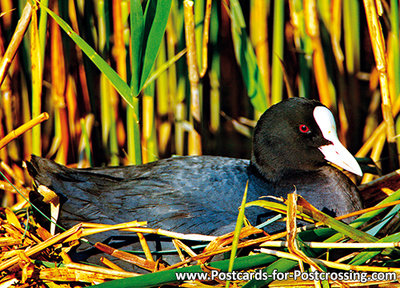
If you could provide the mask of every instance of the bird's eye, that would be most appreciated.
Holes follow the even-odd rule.
[[[307,134],[311,132],[308,126],[304,124],[300,124],[302,125],[299,125],[299,131],[302,133]]]

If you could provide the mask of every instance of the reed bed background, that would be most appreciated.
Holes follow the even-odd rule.
[[[0,147],[1,171],[25,197],[31,189],[31,181],[22,164],[32,153],[52,158],[60,163],[78,167],[139,164],[174,155],[210,154],[246,158],[250,158],[252,129],[256,120],[269,106],[286,98],[296,96],[318,99],[332,110],[337,120],[338,133],[345,146],[365,163],[366,174],[358,183],[368,183],[379,176],[398,169],[400,89],[399,7],[397,1],[284,0],[218,1],[205,0],[187,1],[82,0],[72,1],[21,1],[1,0],[0,5],[0,100]],[[350,232],[332,220],[329,226],[359,242],[399,242],[396,227],[388,237],[380,239],[355,229],[379,214],[383,209],[363,215]],[[5,180],[1,179],[2,205],[15,211],[26,206],[26,202]],[[275,263],[268,268],[283,267],[288,270],[299,262],[274,256],[262,263]],[[384,220],[372,228],[375,236],[399,211],[395,206]],[[368,184],[364,188],[363,198],[368,200],[369,207],[382,200],[370,191]],[[364,252],[350,263],[362,264],[379,254]],[[397,194],[387,189],[385,196],[390,195],[383,204],[398,200]],[[385,250],[387,256],[397,251]],[[252,282],[248,287],[262,287]]]
[[[4,0],[1,4],[1,27],[2,79],[1,138],[44,111],[51,118],[1,149],[2,162],[12,164],[29,158],[31,153],[51,157],[64,164],[77,163],[81,167],[89,166],[139,164],[174,155],[214,154],[248,158],[251,150],[250,137],[255,120],[271,105],[288,97],[297,96],[318,99],[336,113],[340,137],[346,146],[360,157],[370,156],[385,172],[397,168],[396,135],[399,87],[398,2],[376,2],[343,1],[229,1],[163,1],[159,4],[148,1],[130,6],[129,1],[19,2]],[[16,23],[25,16],[25,22]]]

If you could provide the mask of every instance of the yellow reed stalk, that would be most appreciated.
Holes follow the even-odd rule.
[[[143,153],[142,154],[142,163],[152,162],[158,160],[158,153],[156,129],[154,103],[154,89],[148,88],[143,93],[143,126],[142,149]],[[160,130],[160,133],[165,132],[165,130]],[[159,138],[167,136],[165,135],[161,136],[161,133]],[[168,126],[168,122],[163,123]],[[161,125],[160,128],[165,126]],[[148,122],[145,124],[145,120]],[[144,131],[146,128],[148,131]]]
[[[14,189],[8,182],[4,181],[0,181],[0,189],[5,190],[12,190]],[[3,161],[2,163],[4,163]]]
[[[65,247],[60,249],[63,251],[60,252],[60,256],[62,259],[63,263],[72,263],[72,259],[70,257],[67,253],[69,252],[66,252],[70,250],[69,247]]]
[[[0,13],[0,16],[2,19],[4,27],[3,27],[6,32],[10,27],[12,23],[12,11],[16,10],[16,8],[13,8],[15,4],[14,4],[12,0],[2,0],[1,3],[0,7],[1,11],[3,11],[4,12]]]
[[[11,167],[8,165],[3,161],[0,162],[0,167],[13,179],[18,186],[23,187],[23,186],[25,183],[25,181],[23,179],[23,175],[18,175],[18,173],[16,169],[14,169],[18,167]]]
[[[185,121],[186,109],[186,105],[183,103],[178,103],[175,107],[175,144],[176,154],[179,155],[184,155],[184,137],[185,129],[183,123]],[[179,81],[178,90],[178,94],[184,94],[184,90],[185,86],[183,79]]]
[[[55,115],[54,119],[55,123],[55,138],[58,138],[60,142],[55,160],[57,162],[61,164],[65,164],[67,160],[69,141],[70,138],[67,123],[68,124],[65,100],[66,76],[65,65],[60,26],[53,20],[51,23],[51,71],[52,87],[51,91],[55,110]],[[54,4],[54,11],[58,14],[58,3],[57,0]]]
[[[92,114],[88,114],[85,118],[81,120],[82,128],[83,126],[86,131],[87,134],[89,139],[90,137],[94,123],[94,115]],[[86,146],[90,144],[86,142],[88,141],[82,132],[79,142],[79,146],[78,150],[80,155],[83,155],[88,148]],[[86,161],[80,161],[82,162],[78,163],[78,168],[85,168],[89,167],[90,163],[90,157],[87,159],[84,160]],[[89,155],[85,154],[88,156],[91,156]]]
[[[338,68],[339,72],[342,74],[344,71],[343,60],[344,62],[344,56],[340,45],[341,35],[341,28],[342,30],[341,24],[342,0],[333,0],[331,5],[332,9],[332,16],[331,29],[331,39],[332,47],[335,58]]]
[[[2,139],[0,141],[0,149],[1,149],[10,142],[18,137],[24,133],[28,130],[33,128],[35,126],[48,119],[49,115],[45,112],[44,112],[37,117],[22,125],[18,128],[12,131],[8,134]]]
[[[5,119],[5,127],[0,124],[0,139],[3,138],[6,131],[12,131],[14,126],[15,118],[12,113],[13,106],[12,99],[12,94],[11,80],[9,74],[5,72],[5,78],[3,82],[0,86],[2,105],[4,112],[0,109],[0,119]],[[22,84],[21,90],[22,98],[23,122],[27,122],[31,119],[30,114],[29,102],[26,91],[26,86]],[[18,155],[18,149],[15,143],[11,143],[8,147],[0,152],[0,159],[5,161],[9,157],[15,160],[20,158]],[[4,31],[10,30],[8,21],[12,18],[8,17],[5,17],[5,15],[11,16],[11,10],[12,6],[10,1],[2,1],[1,4],[0,10],[7,11],[1,14],[4,25]],[[24,145],[24,156],[28,156],[32,153],[29,153],[32,146],[30,133],[26,133],[23,141]],[[0,30],[0,58],[2,58],[5,53],[4,43],[5,39]],[[8,201],[11,197],[7,191],[6,192],[3,198],[5,200],[3,204],[7,206]],[[21,81],[25,84],[24,80]],[[8,20],[4,19],[8,18]]]
[[[41,56],[39,38],[38,26],[37,19],[37,13],[38,7],[34,5],[32,12],[32,18],[30,32],[31,65],[32,73],[32,118],[36,117],[40,114],[41,110],[42,83],[42,74],[43,72],[41,60]],[[41,157],[41,131],[39,126],[37,126],[32,128],[32,152],[37,155]]]
[[[143,233],[138,232],[137,234],[141,245],[144,252],[147,260],[149,260],[153,261],[153,258],[150,249],[146,240],[143,234]]]
[[[185,251],[190,257],[194,257],[198,255],[188,246],[181,241],[177,239],[174,239],[174,241],[178,247],[179,247]]]
[[[389,92],[389,86],[387,72],[387,61],[385,53],[385,44],[381,26],[375,4],[374,0],[364,0],[364,4],[367,21],[374,55],[377,69],[379,71],[379,75],[382,103],[382,109],[384,121],[387,123],[386,128],[386,134],[388,145],[391,168],[395,170],[398,166],[398,157],[396,149],[395,129],[392,111],[392,105]]]
[[[178,100],[177,85],[177,72],[175,62],[188,51],[185,47],[183,51],[182,51],[175,55],[175,51],[177,43],[176,33],[174,29],[173,17],[170,17],[167,23],[166,30],[166,43],[167,59],[168,59],[166,68],[168,67],[167,75],[168,99],[169,103],[168,108],[168,121],[161,124],[159,128],[159,135],[168,135],[168,137],[159,137],[159,149],[160,153],[165,152],[170,141],[174,141],[171,137],[179,138],[177,129],[173,134],[172,129],[173,125],[177,126],[179,124],[175,123],[179,120],[175,116],[175,109],[177,109],[177,105],[184,105],[182,104],[178,104],[178,102],[183,100]],[[175,153],[179,154],[178,149],[175,149]],[[179,134],[184,136],[184,131]],[[150,77],[146,82],[152,78]],[[175,141],[175,146],[177,144]]]
[[[25,235],[24,242],[25,245],[29,245],[31,246],[41,242],[37,237],[24,229],[8,224],[3,224],[2,227],[10,237],[22,239],[24,234]],[[7,257],[2,256],[2,260],[3,259]]]
[[[88,265],[77,263],[68,263],[64,265],[67,267],[65,268],[70,268],[75,269],[92,272],[106,274],[104,275],[108,275],[122,278],[138,276],[142,274],[130,272],[116,271],[112,269],[105,268]]]
[[[301,260],[299,260],[299,265],[301,270],[304,271],[303,262],[308,264],[315,269],[321,272],[323,270],[319,266],[315,264],[312,260],[299,249],[296,241],[297,229],[296,214],[297,216],[297,193],[296,192],[288,194],[288,210],[286,223],[287,227],[287,236],[288,250],[293,254],[297,255]]]
[[[368,212],[377,210],[393,206],[400,204],[400,200],[399,200],[380,205],[375,206],[373,207],[367,208],[357,211],[344,215],[342,215],[334,218],[337,220],[340,220],[353,217],[356,216],[358,216]]]
[[[21,245],[22,243],[22,239],[17,239],[10,237],[1,237],[0,240],[0,247],[3,247],[17,245]]]
[[[363,145],[360,149],[356,154],[356,157],[365,157],[369,151],[373,147],[377,140],[380,135],[387,132],[386,123],[384,120],[374,131],[370,137],[365,141]],[[393,106],[393,114],[397,115],[400,111],[400,97],[398,97],[395,102]]]
[[[320,97],[321,102],[331,109],[336,110],[336,105],[334,97],[331,94],[329,84],[330,83],[325,62],[322,44],[320,39],[319,22],[316,6],[316,0],[304,0],[304,14],[307,34],[310,36],[314,53],[313,57],[314,73]]]
[[[13,108],[15,105],[12,100],[13,98],[13,93],[11,85],[11,80],[8,75],[4,80],[4,81],[0,89],[1,93],[2,108],[4,112],[4,116],[5,122],[5,127],[6,131],[12,131],[14,128],[15,116],[13,112]],[[3,151],[7,153],[3,159],[5,160],[8,157],[15,160],[21,158],[17,155],[19,154],[16,144],[12,142],[7,148],[7,150]]]
[[[142,135],[142,149],[144,153],[142,155],[143,163],[145,163],[149,162],[148,149],[148,142],[152,135],[154,126],[154,99],[153,95],[148,95],[145,90],[144,92],[143,90],[142,102],[142,106],[143,114],[142,112],[143,121],[142,119],[143,124]]]
[[[0,149],[0,160],[1,158],[4,162],[8,157],[7,149]],[[6,131],[4,131],[4,129],[3,125],[0,125],[0,139],[4,138],[4,133],[5,135]],[[7,199],[9,195],[7,191],[2,199],[5,200]],[[2,109],[0,109],[0,118],[3,119],[4,115],[3,117]],[[4,202],[4,206],[6,203],[7,202]]]
[[[209,251],[204,252],[193,257],[185,260],[179,263],[171,265],[164,269],[159,269],[162,270],[170,270],[181,266],[190,262],[199,260],[223,253],[231,251],[232,247],[228,246],[229,247],[224,247]],[[239,243],[237,249],[247,247],[270,240],[279,239],[286,236],[287,232],[286,231],[284,232],[278,233],[274,235],[262,237],[260,238]]]
[[[155,234],[172,238],[187,240],[200,241],[210,241],[214,240],[217,236],[212,236],[197,234],[186,234],[174,232],[166,231],[168,230],[159,229],[136,227],[122,228],[124,227],[117,228],[104,226],[106,227],[100,228],[85,229],[82,234],[82,235],[86,236],[91,235],[97,233],[118,229],[118,230],[131,232],[138,233],[146,233]],[[76,239],[66,239],[69,241]]]
[[[118,73],[125,82],[127,78],[126,56],[127,54],[123,36],[124,30],[122,19],[121,0],[113,0],[113,16],[114,22],[113,20],[114,30],[114,48],[113,54],[115,57],[117,69]]]
[[[184,4],[184,11],[185,33],[186,45],[188,50],[187,54],[187,58],[189,77],[191,97],[190,106],[191,123],[193,124],[193,128],[189,133],[189,139],[188,143],[190,155],[201,155],[202,151],[201,141],[201,137],[198,131],[196,130],[201,121],[200,93],[199,88],[199,75],[197,63],[196,47],[195,36],[194,13],[194,1],[185,0],[183,4]]]
[[[164,121],[163,123],[159,124],[159,129],[158,127],[160,137],[159,138],[159,153],[163,154],[167,150],[168,144],[171,138],[172,130],[172,126],[170,121]],[[153,159],[156,160],[157,160],[157,155],[153,155]]]
[[[381,0],[374,0],[376,6],[377,14],[380,16],[382,16],[384,12],[383,6]]]
[[[385,134],[381,134],[375,142],[371,152],[370,157],[376,164],[377,166],[381,168],[381,165],[379,160],[383,150],[385,142]],[[374,179],[376,177],[372,174],[367,173],[363,176],[361,184],[362,183],[367,183]]]
[[[294,43],[297,48],[300,47],[300,22],[300,17],[302,18],[304,18],[300,16],[299,10],[298,12],[296,8],[296,2],[293,0],[289,0],[291,1],[288,1],[289,6],[290,18],[290,22],[293,28],[293,39]]]
[[[316,263],[323,266],[336,269],[343,270],[361,271],[368,272],[391,272],[400,273],[400,268],[384,267],[367,266],[355,265],[344,264],[330,261],[313,258],[310,258]],[[269,254],[270,255],[274,255],[278,257],[289,259],[297,261],[299,259],[298,256],[286,252],[271,250],[272,249],[261,248],[261,253]]]
[[[3,82],[6,76],[7,72],[23,38],[30,21],[32,14],[32,7],[29,1],[27,1],[21,16],[11,40],[9,45],[7,48],[5,53],[0,62],[0,87]]]
[[[358,186],[359,190],[362,191],[369,188],[370,187],[375,185],[379,185],[380,183],[384,183],[387,181],[391,181],[390,178],[394,177],[398,177],[399,174],[400,176],[400,169],[399,169],[383,176],[368,183],[363,184]]]
[[[21,91],[21,95],[22,107],[21,111],[23,116],[22,117],[22,123],[25,123],[31,120],[31,111],[29,98],[29,94],[27,84],[28,84],[23,76],[21,75],[22,76]],[[32,153],[32,131],[28,131],[23,135],[24,151],[24,159],[29,157]]]
[[[313,242],[305,242],[303,243],[311,248],[335,249],[366,249],[373,248],[380,249],[391,248],[395,248],[400,247],[400,242],[382,243],[340,243]],[[288,241],[266,241],[259,245],[262,247],[288,247]]]
[[[347,141],[346,136],[348,132],[349,124],[349,122],[346,113],[343,101],[343,99],[338,99],[338,106],[337,104],[338,110],[338,117],[340,125],[340,129],[338,132],[339,138],[344,146],[347,146]]]
[[[181,260],[185,260],[183,259],[185,258],[181,252],[181,249],[185,251],[190,257],[194,257],[198,255],[188,246],[186,245],[181,241],[176,239],[172,239],[173,243],[181,258]]]
[[[270,87],[269,57],[268,36],[268,21],[267,17],[268,9],[268,5],[267,1],[261,0],[254,0],[250,12],[250,35],[252,43],[255,48],[256,58],[257,56],[257,62],[263,81],[267,98],[267,103],[269,103]]]
[[[21,284],[26,284],[27,279],[31,278],[34,269],[33,267],[32,260],[27,257],[23,251],[18,251],[18,255],[20,259],[19,263],[18,263],[21,269]]]
[[[377,127],[378,126],[377,119],[377,111],[379,111],[380,107],[381,100],[380,99],[380,92],[374,89],[374,91],[372,94],[371,100],[369,104],[367,117],[365,121],[365,125],[363,133],[363,141],[365,141],[370,137]]]
[[[114,40],[113,55],[115,59],[117,72],[124,81],[127,81],[127,53],[124,38],[124,29],[122,5],[122,1],[118,0],[113,0],[113,10]],[[135,150],[132,139],[133,134],[132,117],[133,111],[131,107],[127,107],[127,120],[129,123],[127,126],[127,131],[123,129],[115,131],[116,121],[120,121],[118,114],[118,107],[119,97],[116,97],[117,92],[115,91],[111,100],[113,104],[111,114],[113,114],[111,120],[111,133],[110,138],[116,137],[116,139],[110,139],[111,145],[112,155],[113,153],[112,161],[114,165],[118,164],[117,153],[118,148],[115,142],[116,140],[123,145],[124,141],[121,139],[126,137],[126,132],[130,136],[127,149],[128,155],[127,159],[130,164],[134,163],[135,156]],[[114,89],[110,84],[110,89],[116,90]]]
[[[68,124],[70,132],[71,137],[77,139],[78,137],[78,129],[79,125],[77,125],[77,106],[76,91],[75,82],[74,78],[70,75],[68,75],[66,86],[65,99],[66,97],[66,104],[68,108]]]
[[[133,254],[123,251],[114,248],[99,242],[98,242],[93,246],[95,247],[101,251],[115,257],[148,270],[150,271],[154,271],[156,267],[156,264],[153,259],[149,260],[143,258]]]
[[[181,261],[185,261],[185,257],[182,252],[180,247],[177,245],[176,240],[177,239],[172,239],[172,242],[176,250]]]
[[[209,243],[206,248],[204,248],[203,252],[212,251],[230,244],[233,242],[234,235],[234,231],[223,235],[219,236]],[[251,226],[246,226],[241,229],[240,234],[240,239],[245,238],[251,235],[257,234],[258,233],[263,230],[260,230]]]
[[[168,78],[168,87],[170,104],[169,107],[169,113],[174,114],[173,110],[177,104],[177,73],[175,64],[179,58],[183,56],[187,52],[186,48],[182,51],[175,55],[175,51],[177,43],[177,38],[176,33],[174,29],[173,17],[169,17],[166,28],[167,57],[168,61],[168,65],[165,68],[169,67],[167,72],[168,74],[167,80]],[[145,86],[147,82],[152,76],[152,74],[148,79],[145,84]]]
[[[309,262],[308,257],[298,249],[296,240],[297,224],[296,220],[297,208],[297,196],[296,192],[288,194],[288,199],[287,204],[288,208],[286,222],[286,228],[287,232],[286,239],[287,237],[288,248],[289,252],[299,257],[298,263],[301,271],[304,271],[303,261],[307,263]],[[309,263],[314,267],[314,264]]]
[[[82,95],[83,95],[83,105],[85,109],[85,111],[91,111],[89,91],[88,89],[87,82],[86,73],[84,65],[83,54],[82,50],[77,46],[79,45],[74,45],[77,59],[79,75],[80,82]],[[69,11],[68,9],[69,20],[71,21],[71,25],[74,31],[78,34],[80,34],[79,31],[78,21],[77,18],[76,11],[78,11],[75,6],[75,1],[70,1],[68,7]]]
[[[81,225],[77,225],[61,234],[59,234],[49,239],[25,250],[25,253],[27,257],[31,256],[53,245],[74,234],[79,232],[81,228]],[[17,264],[19,260],[19,256],[15,256],[10,259],[1,263],[0,266],[0,271],[2,271],[8,268],[13,265]]]
[[[80,224],[82,224],[82,228],[114,228],[109,230],[118,229],[128,228],[142,226],[148,225],[146,221],[138,222],[140,221],[130,221],[132,222],[127,222],[113,225],[107,224],[96,223],[84,222]]]
[[[157,70],[152,73],[146,81],[144,85],[143,84],[143,89],[147,88],[151,83],[153,81],[158,78],[163,73],[168,69],[171,70],[171,67],[174,67],[174,63],[175,63],[187,52],[187,48],[185,48],[177,54],[176,55],[172,55],[168,54],[169,59],[167,62],[163,62],[163,65],[159,66]],[[176,79],[176,74],[175,77]]]
[[[55,97],[59,97],[63,99],[66,84],[65,69],[65,65],[63,55],[62,57],[63,52],[61,35],[60,26],[54,21],[50,21],[52,22],[51,27],[51,55],[52,59],[51,60],[52,64],[51,68],[52,78],[52,88],[56,94]],[[58,13],[58,4],[55,4],[54,10]],[[61,100],[55,100],[58,101],[63,101]]]
[[[128,272],[126,271],[111,261],[104,257],[101,257],[100,260],[101,263],[105,265],[114,270],[122,272]]]
[[[16,216],[13,211],[8,208],[5,208],[5,211],[7,222],[11,224],[17,228],[22,229],[20,222]]]
[[[6,259],[8,259],[12,257],[13,257],[18,254],[18,250],[9,250],[11,251],[7,251],[2,253],[2,257],[0,258],[3,262]]]
[[[215,70],[211,69],[209,74],[210,84],[210,130],[212,133],[216,133],[220,127],[220,111],[221,113],[220,104],[220,85],[218,77],[218,75]]]
[[[83,229],[82,233],[66,239],[65,242],[69,242],[78,239],[76,238],[72,238],[78,236],[79,238],[94,234],[110,231],[115,230],[132,231],[132,229],[134,230],[139,226],[147,224],[144,222],[131,221],[133,222],[122,223],[114,225],[107,225],[92,223],[95,225],[88,225],[91,223],[81,223],[83,228],[84,227],[91,227],[86,229]]]
[[[363,145],[355,155],[357,157],[365,157],[367,154],[373,147],[374,146],[381,135],[386,135],[386,131],[387,131],[385,122],[382,122],[374,131],[367,141],[365,141]]]
[[[51,282],[49,281],[62,282],[76,282],[96,284],[102,283],[108,280],[112,280],[124,278],[129,277],[129,276],[122,277],[120,276],[106,275],[99,272],[95,272],[85,271],[77,269],[67,268],[44,268],[39,271],[38,278],[45,282],[49,285],[55,282]],[[56,287],[70,287],[70,285],[62,284],[66,286],[53,286]]]
[[[171,75],[164,70],[168,69],[167,58],[167,48],[164,41],[162,41],[159,48],[158,54],[156,60],[155,67],[157,70],[155,73],[152,73],[152,76],[157,73],[156,85],[157,105],[156,109],[159,117],[162,119],[168,119],[168,114],[170,110],[169,88],[168,85],[168,76]],[[169,138],[169,135],[164,135],[160,133],[159,136],[161,138]],[[165,71],[157,74],[158,69],[159,70]],[[161,120],[164,123],[170,121]],[[169,61],[170,65],[174,63]],[[151,91],[155,89],[150,89]]]
[[[0,187],[4,190],[3,203],[3,207],[11,207],[13,211],[19,210],[29,205],[25,199],[29,198],[30,188],[25,186],[24,175],[25,171],[14,163],[12,168],[3,161],[0,161],[0,165],[1,169],[7,173],[14,181],[14,185],[17,186],[20,193],[17,193],[15,189],[6,181],[0,181]],[[4,151],[7,149],[3,149],[0,151]],[[15,200],[15,196],[17,197]]]
[[[200,78],[204,77],[208,67],[208,50],[209,34],[210,20],[211,14],[212,0],[207,0],[206,5],[206,9],[204,18],[203,31],[202,53],[202,66],[200,74]]]
[[[156,82],[156,92],[157,98],[156,105],[157,115],[160,120],[158,126],[158,149],[162,155],[164,154],[167,148],[171,135],[171,119],[170,115],[172,115],[171,106],[171,93],[168,84],[171,83],[168,78],[172,74],[165,72],[163,73],[159,73]],[[149,122],[152,124],[148,140],[148,157],[150,161],[157,160],[157,140],[154,121]],[[165,70],[167,64],[167,47],[164,41],[162,40],[156,60],[156,66],[157,70]],[[151,91],[153,95],[151,95],[154,102],[154,89],[145,89]],[[154,118],[154,110],[152,110],[150,115]],[[172,66],[174,62],[168,61]],[[173,79],[176,81],[176,74]]]
[[[393,36],[393,32],[390,32],[390,33],[387,40],[387,69],[389,96],[390,94],[393,99],[396,99],[400,94],[400,93],[396,93],[396,81],[395,65],[396,61],[395,62],[394,56],[395,52],[392,47],[394,46],[393,42],[396,42],[396,40]],[[396,120],[393,121],[396,122]]]

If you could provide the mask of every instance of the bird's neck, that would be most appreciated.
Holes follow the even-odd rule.
[[[250,162],[249,169],[250,173],[251,173],[262,179],[275,185],[279,185],[280,182],[287,182],[287,180],[300,178],[307,177],[309,173],[318,174],[321,169],[325,166],[331,166],[329,165],[324,165],[314,170],[309,170],[289,169],[285,167],[281,168],[277,164],[277,166],[266,164],[265,163],[261,166],[252,159]]]
[[[284,175],[284,171],[282,171],[276,167],[271,166],[267,165],[263,165],[262,167],[258,164],[253,159],[250,161],[249,168],[249,172],[262,179],[267,181],[268,182],[274,183],[278,182],[282,179]]]

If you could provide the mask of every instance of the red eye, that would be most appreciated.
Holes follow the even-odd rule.
[[[299,125],[299,131],[302,133],[310,133],[310,130],[308,126],[303,124]]]

